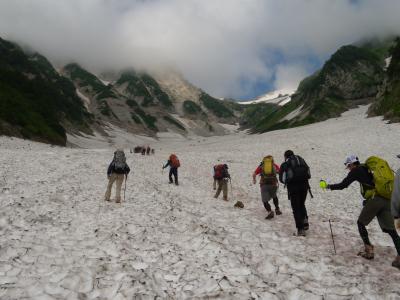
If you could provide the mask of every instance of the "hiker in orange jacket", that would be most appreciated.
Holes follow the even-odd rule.
[[[178,169],[180,166],[180,162],[176,155],[175,154],[171,154],[167,162],[163,167],[163,169],[164,169],[169,166],[170,166],[169,177],[169,183],[172,184],[175,180],[175,185],[179,185],[178,182]],[[172,176],[174,177],[174,181],[173,182]]]

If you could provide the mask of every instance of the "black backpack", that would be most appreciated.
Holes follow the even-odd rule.
[[[114,169],[115,173],[119,174],[123,174],[125,172],[126,166],[126,158],[125,154],[122,150],[118,150],[114,152],[114,157],[113,161],[114,165]]]
[[[297,182],[304,182],[310,179],[311,177],[310,169],[309,167],[303,158],[297,155],[292,155],[287,161],[287,167],[285,180],[285,184]]]

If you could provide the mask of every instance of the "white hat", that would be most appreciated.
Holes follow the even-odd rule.
[[[351,164],[358,162],[359,162],[359,160],[357,156],[353,154],[348,156],[347,156],[345,161],[344,164],[346,167]]]

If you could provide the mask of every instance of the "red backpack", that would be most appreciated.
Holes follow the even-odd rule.
[[[218,164],[220,165],[215,165],[214,168],[214,178],[218,180],[223,179],[225,175],[226,169],[224,164]]]
[[[170,161],[171,166],[175,168],[179,168],[180,166],[180,162],[176,155],[175,154],[171,154],[169,159]]]

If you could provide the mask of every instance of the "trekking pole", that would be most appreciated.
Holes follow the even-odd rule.
[[[127,178],[128,176],[126,174],[125,178],[125,182],[124,193],[124,203],[125,201],[126,192]]]
[[[331,234],[332,241],[333,243],[334,253],[336,256],[336,249],[334,239],[332,228],[331,224],[331,220],[329,218],[329,222]]]
[[[231,178],[229,178],[231,187],[231,197],[233,201],[233,193],[232,182]]]

